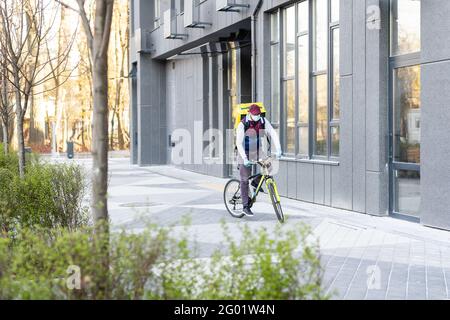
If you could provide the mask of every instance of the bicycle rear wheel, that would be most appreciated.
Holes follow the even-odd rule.
[[[284,223],[285,220],[280,201],[278,201],[276,194],[276,192],[273,181],[267,183],[268,189],[272,204],[278,220],[280,223]]]
[[[224,188],[224,192],[223,196],[225,205],[229,214],[236,218],[240,218],[244,217],[243,206],[240,189],[240,181],[236,179],[231,179],[233,180],[228,181]]]

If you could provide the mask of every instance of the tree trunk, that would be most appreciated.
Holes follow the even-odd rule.
[[[108,228],[107,190],[108,172],[108,86],[108,55],[109,33],[111,22],[111,14],[113,5],[113,1],[104,0],[102,1],[96,1],[96,9],[94,26],[93,49],[93,89],[94,97],[92,143],[93,168],[92,185],[92,209],[94,220],[105,228]]]
[[[4,152],[5,156],[8,152],[9,148],[9,139],[8,135],[9,135],[8,125],[4,120],[2,124],[2,129],[3,139],[2,139],[4,150]]]
[[[18,143],[18,147],[19,169],[19,173],[21,178],[24,178],[25,172],[25,145],[24,138],[23,123],[23,119],[22,115],[18,112],[16,116],[17,135]]]
[[[121,114],[117,113],[117,122],[118,138],[119,150],[123,150],[125,149],[125,145],[122,126],[120,115]]]
[[[114,124],[115,112],[113,109],[113,114],[111,120],[111,124],[110,141],[110,150],[114,150]]]

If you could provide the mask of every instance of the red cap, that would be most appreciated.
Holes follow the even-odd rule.
[[[252,104],[249,109],[249,112],[253,115],[257,115],[261,114],[261,111],[259,106],[255,104]]]

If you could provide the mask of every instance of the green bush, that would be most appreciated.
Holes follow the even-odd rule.
[[[5,155],[3,150],[3,146],[4,145],[0,144],[0,168],[6,169],[10,171],[15,175],[19,175],[18,157],[16,153],[11,152]]]
[[[18,164],[17,156],[10,154],[6,156],[2,154],[0,158],[0,218],[0,234],[21,227],[31,228],[37,226],[45,227],[50,229],[60,227],[67,228],[71,231],[88,224],[88,207],[83,204],[83,200],[86,190],[86,184],[83,171],[80,166],[68,164],[53,164],[40,161],[38,157],[32,155],[27,158],[27,169],[24,177],[20,179],[17,168]]]
[[[164,285],[164,291],[168,299],[236,299],[240,300],[257,299],[326,299],[327,297],[322,290],[322,271],[320,263],[319,248],[317,243],[312,240],[310,231],[305,225],[301,224],[292,229],[276,226],[273,236],[264,228],[255,232],[246,227],[240,229],[242,237],[238,241],[232,238],[228,228],[224,224],[225,245],[225,254],[220,250],[216,250],[211,259],[196,261],[191,259],[189,263],[173,264],[166,265],[162,274]]]
[[[279,228],[272,236],[264,229],[254,232],[242,228],[242,239],[238,244],[228,236],[223,253],[218,249],[212,258],[198,258],[189,247],[186,235],[180,237],[176,240],[169,236],[169,229],[153,226],[149,226],[144,232],[137,234],[122,232],[111,233],[108,243],[107,257],[110,264],[106,275],[99,264],[106,255],[101,242],[90,227],[71,232],[61,229],[53,229],[50,235],[48,230],[20,230],[13,242],[6,238],[0,241],[0,299],[217,299],[325,299],[321,287],[321,269],[316,245],[307,241],[310,232],[303,227],[291,229]],[[69,289],[67,283],[74,279],[68,277],[69,266],[78,266],[80,271],[80,289]],[[106,287],[106,296],[101,292],[100,287]]]

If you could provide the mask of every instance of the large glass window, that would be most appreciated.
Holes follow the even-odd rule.
[[[274,128],[279,128],[280,118],[280,56],[279,33],[280,30],[279,25],[279,13],[277,12],[271,15],[271,103],[271,118],[270,120]]]
[[[308,35],[306,34],[298,37],[298,113],[299,153],[301,155],[308,155],[308,145],[309,131],[308,129],[309,123],[309,68]]]
[[[283,151],[289,156],[304,158],[316,156],[329,158],[339,156],[339,142],[340,138],[339,121],[340,108],[339,57],[339,0],[304,0],[285,8],[280,9],[271,14],[271,82],[272,110],[271,114],[273,123],[280,123]],[[283,96],[279,96],[281,90]]]
[[[391,81],[390,88],[391,140],[390,157],[391,177],[390,210],[397,213],[415,216],[419,216],[420,204],[420,137],[421,123],[420,90],[420,0],[391,0],[391,36],[390,77]]]
[[[295,66],[296,60],[295,56],[296,48],[296,9],[295,5],[283,10],[283,49],[284,53],[283,74],[283,88],[284,94],[283,98],[285,109],[285,152],[293,155],[296,151],[296,121],[295,112],[296,108],[295,75],[296,71]]]
[[[421,26],[420,21],[420,8],[421,4],[420,0],[396,0],[391,2],[391,55],[399,55],[416,52],[420,51],[420,41],[421,43],[420,30]]]
[[[332,118],[335,120],[339,119],[340,115],[340,83],[339,60],[340,62],[339,55],[339,28],[334,28],[332,32],[333,49],[332,54],[333,59],[332,82],[333,87],[332,92],[333,96],[332,107]]]
[[[328,17],[327,4],[328,0],[315,0],[313,8],[314,18],[314,49],[313,70],[318,71],[327,70],[327,35]]]
[[[313,81],[313,103],[314,117],[313,126],[314,142],[313,155],[323,157],[335,157],[339,156],[339,146],[340,138],[339,131],[340,95],[339,76],[339,1],[331,0],[315,0],[313,3],[313,34],[312,41],[314,45],[312,73]]]
[[[395,170],[394,173],[395,177],[394,184],[396,199],[394,206],[394,211],[398,213],[406,214],[415,216],[419,216],[420,202],[420,171],[404,170]]]
[[[314,109],[316,110],[315,133],[315,147],[314,154],[319,155],[327,155],[327,147],[328,125],[328,119],[327,96],[327,78],[326,74],[315,76],[313,85],[314,103]]]
[[[292,6],[284,10],[284,28],[283,32],[284,36],[284,52],[285,54],[284,59],[285,63],[284,64],[284,77],[291,77],[295,75],[295,6]]]
[[[399,162],[420,163],[420,66],[416,66],[406,67],[394,69],[393,82],[393,107],[394,119],[393,123],[394,141],[394,160]]]
[[[285,99],[286,109],[286,152],[290,154],[295,154],[295,80],[292,79],[285,81],[285,93],[286,101]]]

